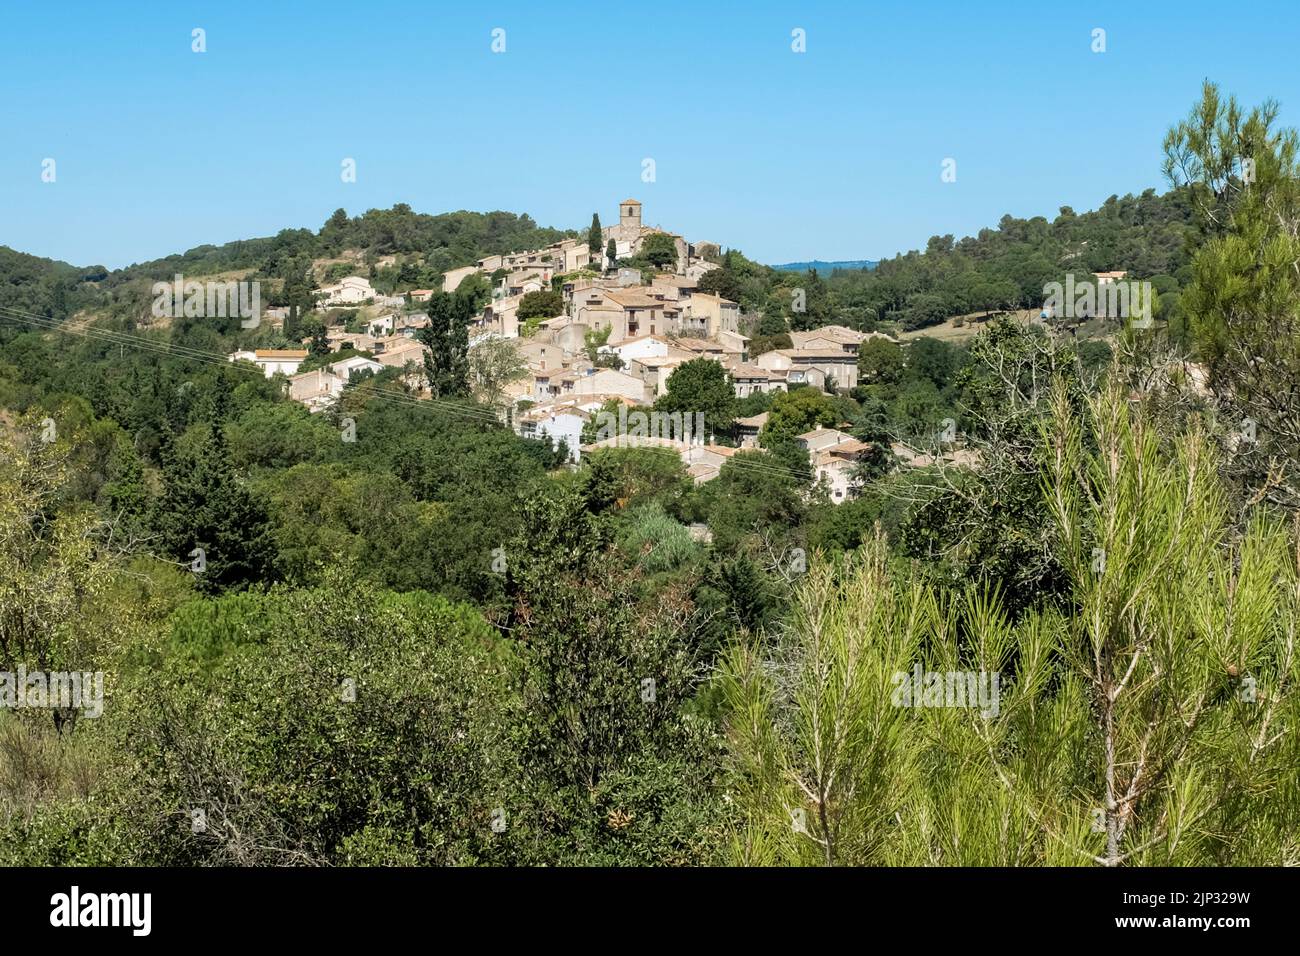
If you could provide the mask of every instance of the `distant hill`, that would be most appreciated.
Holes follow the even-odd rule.
[[[108,272],[103,266],[77,267],[67,263],[22,253],[5,246],[0,246],[0,305],[61,320],[95,300],[97,294],[95,284],[107,276]]]
[[[779,271],[796,271],[805,272],[810,269],[814,269],[820,274],[827,275],[836,269],[851,270],[874,269],[878,261],[869,260],[824,261],[818,260],[804,262],[796,262],[774,265],[770,267]]]
[[[147,302],[152,282],[179,274],[196,279],[241,271],[258,280],[281,280],[264,290],[266,305],[288,304],[286,287],[305,292],[322,278],[309,272],[314,261],[337,258],[345,252],[359,255],[358,271],[386,293],[398,288],[437,288],[443,272],[490,254],[538,248],[578,233],[539,226],[529,215],[497,211],[485,213],[462,211],[434,215],[415,213],[408,204],[398,204],[389,209],[372,209],[355,218],[338,209],[318,231],[302,228],[285,229],[273,236],[202,245],[177,254],[109,271],[100,265],[81,267],[25,254],[0,245],[0,305],[63,320],[84,309],[117,308],[123,315],[137,313]]]

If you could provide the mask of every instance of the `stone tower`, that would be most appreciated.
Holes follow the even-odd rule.
[[[620,225],[622,233],[629,237],[639,234],[642,224],[641,218],[642,210],[642,204],[634,199],[625,199],[620,206]]]

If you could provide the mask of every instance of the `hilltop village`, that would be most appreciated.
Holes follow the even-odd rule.
[[[848,392],[858,384],[858,349],[863,342],[886,333],[855,331],[839,324],[790,333],[791,348],[771,349],[751,359],[739,303],[701,289],[701,279],[717,267],[717,245],[689,242],[681,236],[643,223],[643,203],[631,198],[619,204],[617,224],[601,228],[599,237],[568,238],[538,249],[491,256],[443,273],[441,292],[454,293],[470,280],[489,282],[492,296],[468,325],[469,350],[508,342],[513,370],[499,395],[503,418],[519,435],[562,443],[575,463],[585,448],[648,443],[676,450],[696,483],[716,478],[723,463],[740,448],[754,447],[768,414],[739,418],[734,422],[735,445],[720,444],[705,432],[658,434],[620,433],[591,440],[593,421],[620,405],[630,409],[651,406],[666,393],[673,374],[685,363],[704,358],[721,364],[737,398],[807,387],[826,393]],[[417,335],[430,321],[423,309],[436,290],[419,288],[393,296],[382,295],[365,276],[352,275],[313,290],[318,310],[354,310],[365,319],[325,329],[327,348],[341,357],[302,372],[309,348],[233,352],[229,359],[255,363],[268,377],[284,374],[289,396],[313,411],[328,409],[354,377],[402,368],[402,380],[416,395],[427,394],[424,376],[425,347]],[[842,430],[822,428],[798,436],[835,502],[848,497],[854,463],[866,447]],[[651,261],[652,269],[619,266],[627,260]],[[284,321],[284,310],[272,310],[271,321]],[[906,449],[897,448],[906,463],[912,463]]]

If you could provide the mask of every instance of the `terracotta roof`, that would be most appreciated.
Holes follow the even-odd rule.
[[[728,351],[727,347],[719,343],[700,338],[679,336],[672,339],[673,343],[683,348],[696,352],[724,352]]]
[[[864,453],[872,448],[872,444],[854,439],[853,440],[837,444],[823,449],[824,453],[837,456],[855,456]]]
[[[680,289],[692,289],[696,288],[698,284],[698,280],[687,277],[663,273],[658,273],[653,276],[652,281],[655,284],[670,286]]]
[[[667,307],[667,303],[662,300],[654,298],[642,292],[624,289],[616,290],[604,290],[605,297],[625,308],[654,308]]]
[[[748,450],[734,447],[712,444],[710,445],[700,446],[705,450],[729,458],[743,450]]]
[[[853,463],[850,459],[838,455],[833,453],[832,449],[827,449],[817,453],[814,465],[819,468],[828,468],[845,469],[851,467]]]
[[[853,356],[838,350],[828,349],[808,349],[793,348],[787,349],[770,350],[772,353],[784,355],[790,358],[814,359],[819,358],[832,358],[841,363],[854,361]]]
[[[729,305],[738,305],[739,303],[724,298],[719,295],[699,292],[698,291],[691,294],[691,298],[698,298],[715,300],[722,304]]]
[[[307,350],[260,350],[255,350],[255,356],[259,359],[305,359],[308,354]]]
[[[783,380],[784,376],[755,365],[739,363],[731,366],[729,370],[733,378],[776,380]]]
[[[570,398],[559,402],[548,402],[533,406],[518,415],[518,421],[528,421],[537,422],[547,420],[553,415],[562,414],[572,415],[586,420],[591,418],[591,413],[577,406]]]

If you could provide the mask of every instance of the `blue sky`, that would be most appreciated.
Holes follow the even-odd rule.
[[[932,234],[968,235],[1008,214],[1054,216],[1062,203],[1082,212],[1114,194],[1165,187],[1159,170],[1162,133],[1189,110],[1207,76],[1248,104],[1278,98],[1286,125],[1300,125],[1300,3],[1263,0],[1241,7],[1208,4],[971,2],[717,3],[287,2],[19,4],[9,0],[0,45],[0,244],[83,265],[121,266],[193,247],[321,224],[340,205],[353,214],[402,201],[423,212],[502,209],[529,213],[542,225],[585,228],[596,210],[608,224],[624,196],[642,199],[647,223],[742,250],[759,261],[876,258],[919,246]],[[206,30],[207,53],[191,52],[191,30]],[[806,53],[791,52],[791,30],[806,30]],[[357,161],[357,182],[340,181],[345,157]],[[1106,30],[1106,53],[1091,52],[1093,28]],[[940,181],[945,158],[956,159],[957,182]],[[56,161],[56,182],[40,181],[45,158]],[[491,52],[494,28],[505,29],[505,53]],[[656,182],[642,182],[643,159],[655,160]]]

